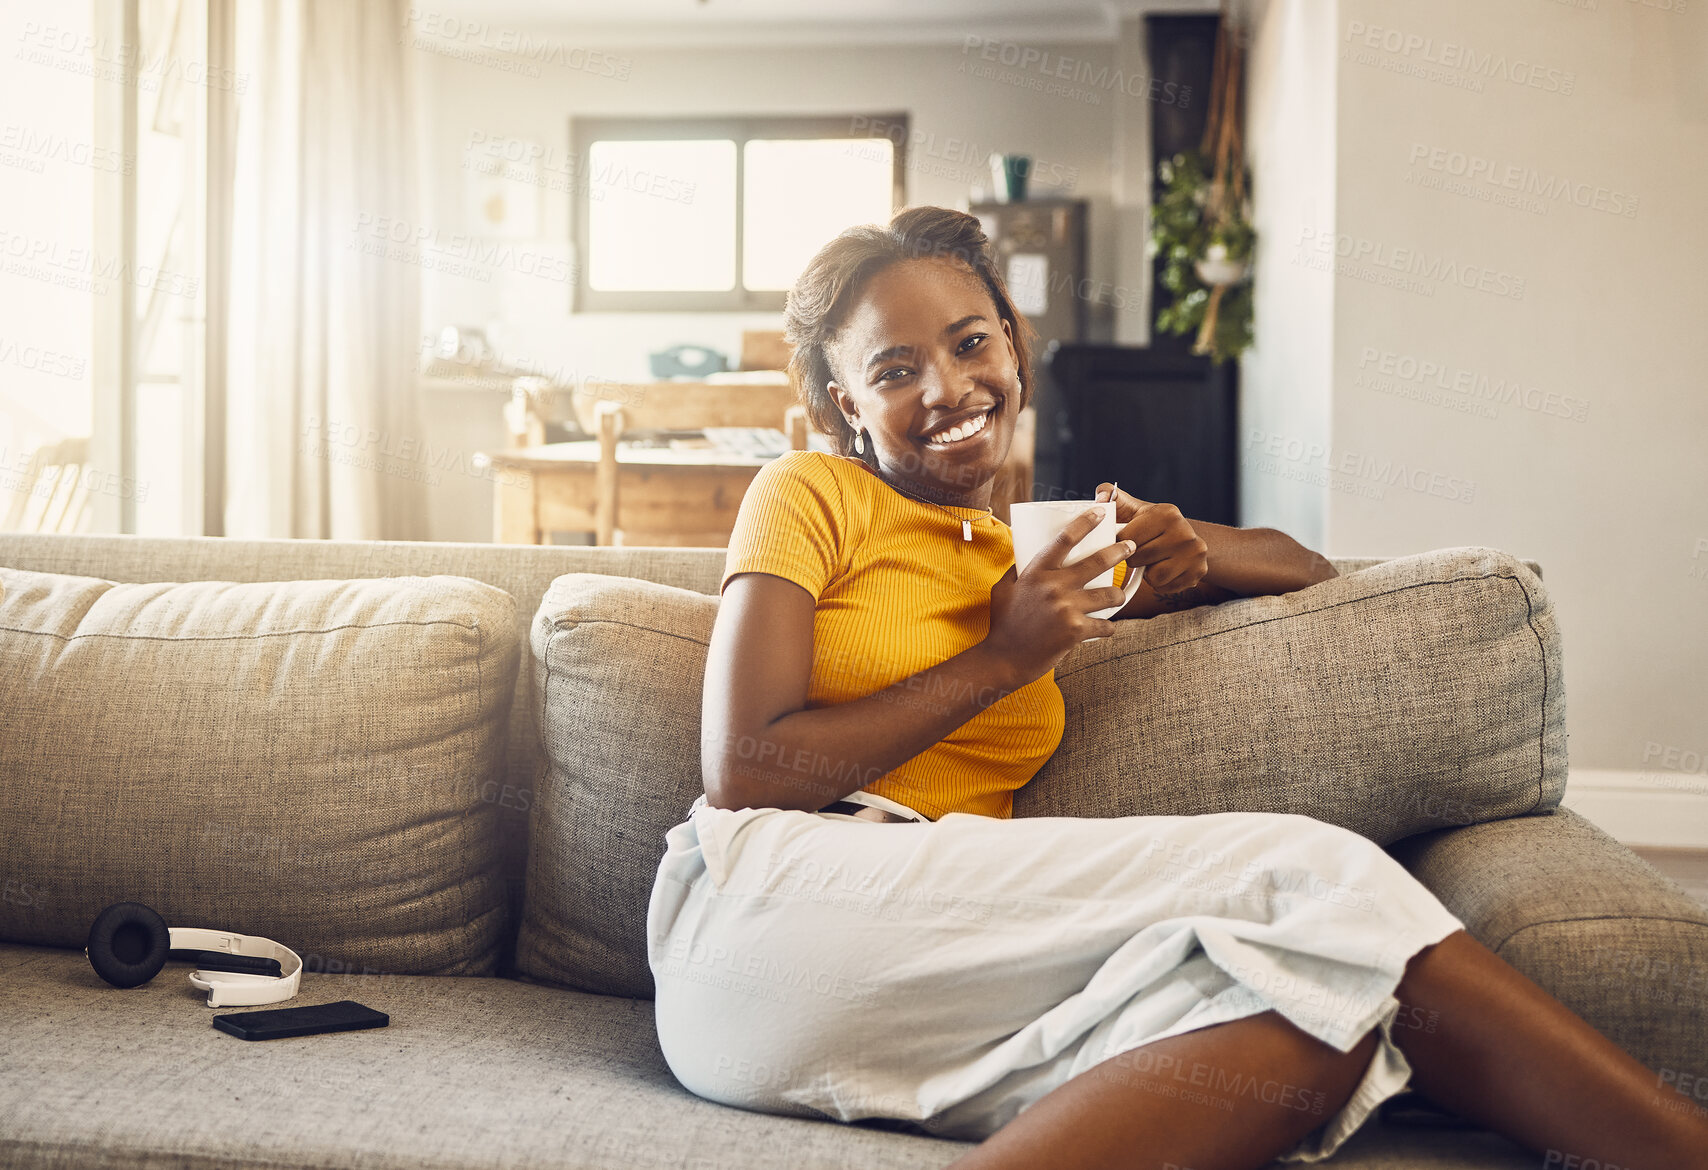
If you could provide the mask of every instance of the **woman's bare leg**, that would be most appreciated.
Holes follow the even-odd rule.
[[[1708,1116],[1659,1084],[1657,1076],[1462,930],[1414,956],[1395,994],[1403,1005],[1391,1034],[1413,1067],[1413,1086],[1434,1101],[1543,1154],[1545,1166],[1609,1164],[1632,1170],[1708,1170]],[[1113,1057],[1050,1092],[953,1165],[954,1170],[1006,1170],[1047,1165],[1070,1170],[1152,1170],[1169,1164],[1203,1170],[1253,1170],[1278,1155],[1345,1104],[1369,1063],[1376,1039],[1373,1032],[1347,1055],[1333,1050],[1271,1012],[1150,1044]],[[1234,1110],[1179,1098],[1201,1072],[1208,1080],[1251,1077],[1323,1096],[1321,1113],[1255,1106],[1249,1097],[1236,1097]]]
[[[1376,1047],[1374,1031],[1345,1055],[1292,1025],[1272,1011],[1141,1046],[1106,1060],[1044,1095],[975,1149],[953,1163],[953,1170],[1157,1170],[1170,1166],[1198,1170],[1252,1170],[1266,1164],[1341,1109],[1359,1083]]]
[[[1660,1084],[1658,1076],[1462,930],[1414,957],[1395,995],[1403,1005],[1392,1035],[1414,1069],[1412,1084],[1429,1099],[1543,1154],[1546,1166],[1601,1164],[1639,1170],[1708,1170],[1708,1115]]]

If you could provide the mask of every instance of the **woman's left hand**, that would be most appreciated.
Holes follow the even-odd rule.
[[[1158,594],[1176,593],[1199,585],[1208,573],[1208,545],[1174,504],[1143,501],[1123,491],[1116,490],[1116,516],[1118,529],[1113,542],[1132,539],[1137,549],[1125,560],[1130,569],[1143,569],[1146,575],[1145,584]],[[1096,501],[1106,501],[1115,485],[1106,482],[1097,486]]]

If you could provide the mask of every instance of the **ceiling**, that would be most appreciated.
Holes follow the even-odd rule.
[[[462,36],[484,24],[487,34],[470,39],[494,41],[507,30],[526,30],[589,42],[647,44],[905,43],[964,42],[969,35],[1049,41],[1113,41],[1121,17],[1152,12],[1215,12],[1218,0],[431,0],[413,9],[417,22],[463,22]]]

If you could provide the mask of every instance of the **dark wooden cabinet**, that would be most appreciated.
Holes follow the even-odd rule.
[[[1238,364],[1214,364],[1179,347],[1156,348],[1093,344],[1055,343],[1048,348],[1040,361],[1039,428],[1053,431],[1048,457],[1040,440],[1035,498],[1091,499],[1098,484],[1109,480],[1143,500],[1174,503],[1187,518],[1238,526],[1237,428]]]

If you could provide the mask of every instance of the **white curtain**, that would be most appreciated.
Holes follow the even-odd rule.
[[[241,85],[235,182],[228,398],[226,534],[235,537],[424,539],[426,525],[415,380],[420,346],[419,267],[391,238],[423,224],[416,164],[414,53],[400,42],[408,10],[403,0],[244,0],[238,6],[237,76]]]

